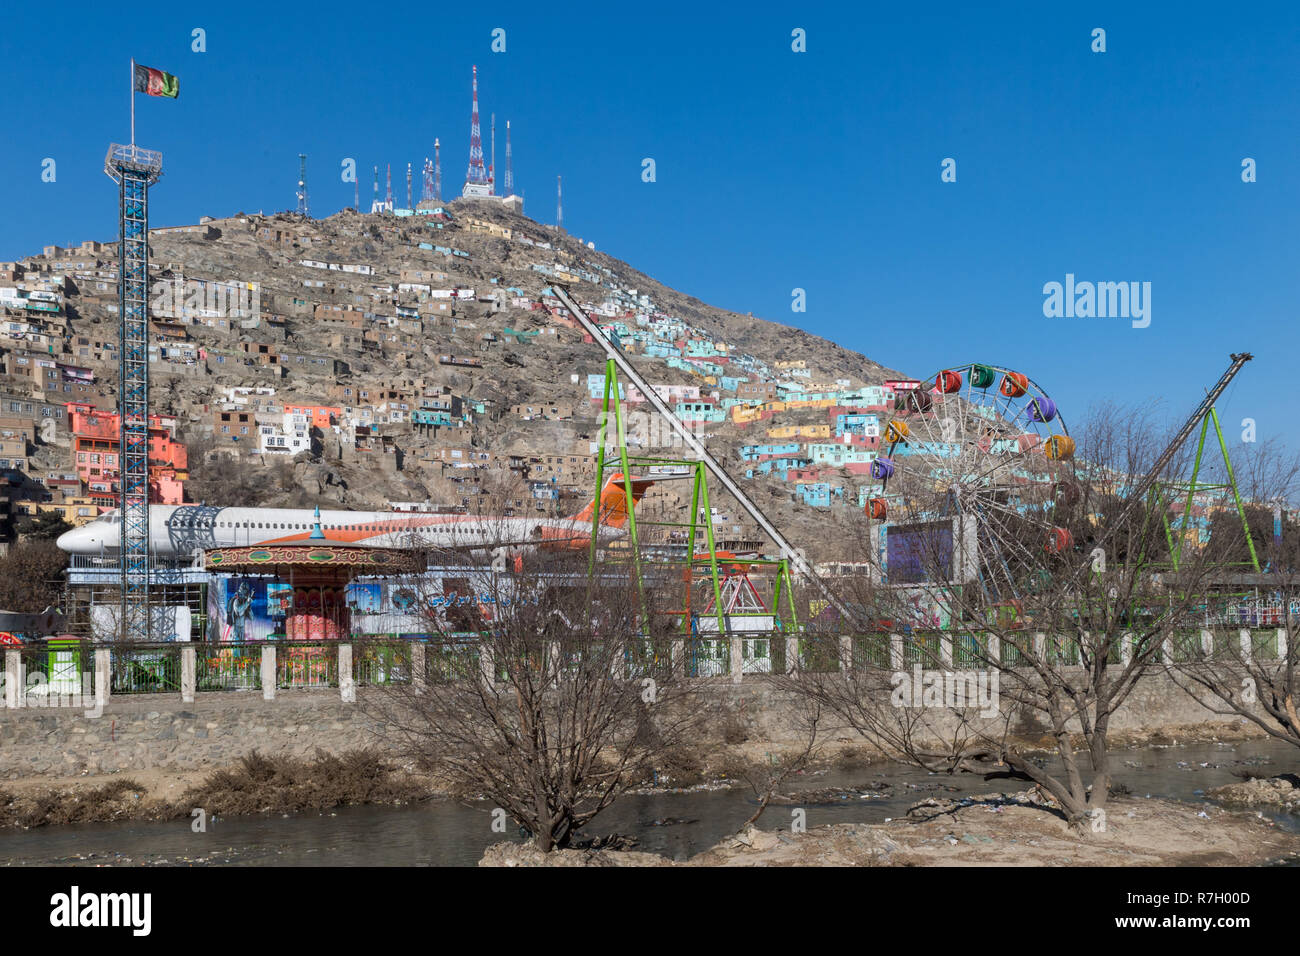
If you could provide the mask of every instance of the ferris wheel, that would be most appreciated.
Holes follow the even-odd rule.
[[[881,482],[881,496],[869,499],[865,509],[874,520],[886,521],[891,581],[914,582],[946,578],[949,583],[976,585],[995,600],[1012,600],[1041,581],[1051,557],[1070,551],[1075,546],[1070,532],[1052,520],[1063,488],[1073,487],[1075,443],[1055,402],[1027,375],[1000,366],[974,363],[947,368],[912,388],[895,388],[894,414],[882,432],[880,456],[872,463],[871,475]],[[920,568],[918,534],[932,542],[936,533],[944,535],[944,570]]]

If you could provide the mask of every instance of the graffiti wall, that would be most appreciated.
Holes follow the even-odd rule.
[[[287,611],[285,590],[289,587],[264,578],[248,577],[232,577],[215,579],[208,588],[208,640],[216,642],[239,643],[272,640],[282,636]]]

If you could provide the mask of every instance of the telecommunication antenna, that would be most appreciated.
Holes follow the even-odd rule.
[[[300,171],[298,183],[297,202],[297,213],[305,218],[309,217],[309,213],[308,196],[306,178],[306,154],[299,154],[300,164]]]

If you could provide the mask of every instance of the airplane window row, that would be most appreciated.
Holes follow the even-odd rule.
[[[217,527],[228,528],[278,530],[308,530],[314,525],[288,523],[262,522],[217,522]],[[383,530],[379,525],[345,526],[330,524],[322,524],[322,529],[331,530],[343,529],[376,532]]]

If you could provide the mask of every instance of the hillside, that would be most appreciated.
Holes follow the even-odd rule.
[[[594,319],[613,329],[642,375],[672,397],[736,478],[766,465],[772,473],[747,480],[761,507],[817,560],[845,554],[858,504],[888,393],[881,384],[900,375],[859,354],[795,328],[711,307],[496,201],[459,200],[410,215],[341,213],[324,220],[244,214],[151,232],[153,334],[152,407],[189,451],[186,467],[176,469],[187,501],[384,509],[395,503],[468,510],[575,512],[592,492],[597,410],[588,377],[604,372],[604,356],[545,291],[551,281],[563,282]],[[17,289],[4,304],[10,333],[2,337],[5,393],[115,408],[116,246],[88,242],[0,266],[0,283]],[[26,471],[41,487],[24,489],[38,497],[78,467],[66,425],[48,441],[34,434]],[[758,537],[716,489],[718,539],[739,546]],[[688,485],[662,484],[643,505],[648,515],[677,508]],[[54,290],[62,313],[10,307],[35,289]],[[845,413],[856,414],[850,468],[835,466]],[[641,416],[631,430],[655,443],[669,433]],[[647,452],[672,458],[685,450],[655,446]],[[36,358],[53,359],[57,369],[32,370]]]

